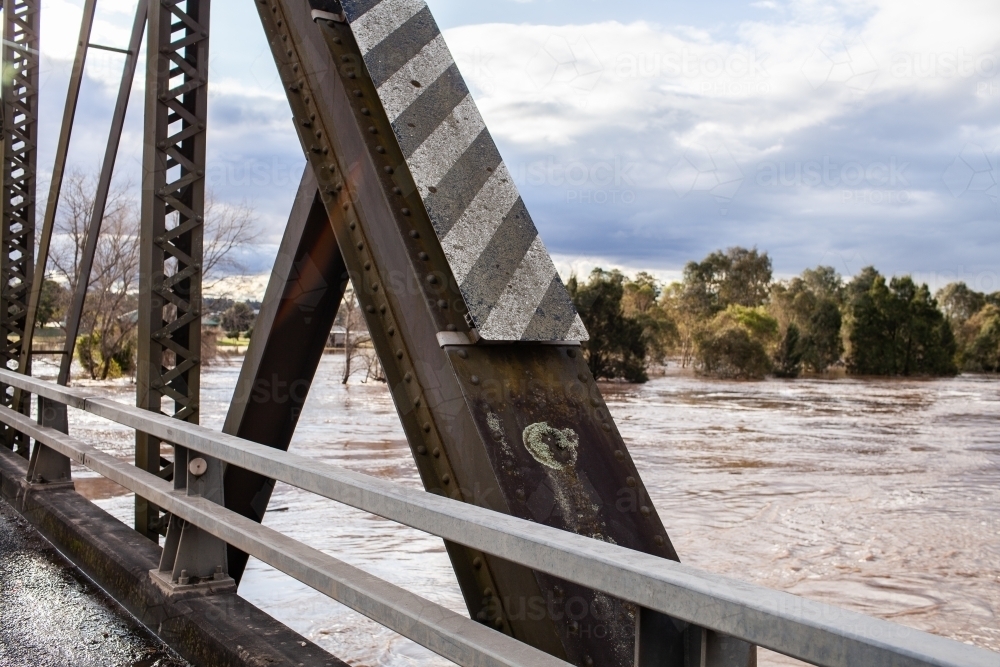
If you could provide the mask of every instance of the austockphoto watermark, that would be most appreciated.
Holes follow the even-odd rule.
[[[890,66],[890,74],[895,78],[946,78],[991,78],[1000,73],[1000,57],[995,53],[968,53],[963,49],[949,52],[931,52],[925,53],[909,52],[897,53],[892,56]]]
[[[247,188],[278,187],[297,187],[301,179],[303,167],[301,161],[281,159],[262,160],[251,158],[237,161],[213,161],[206,166],[206,185],[211,188],[226,188],[243,187]]]
[[[563,188],[565,192],[565,202],[570,203],[604,205],[630,205],[636,202],[636,177],[642,171],[639,163],[618,156],[603,160],[578,160],[566,161],[549,158],[530,162],[511,168],[511,176],[519,187]]]
[[[760,95],[770,93],[771,88],[766,67],[766,57],[752,51],[739,51],[727,53],[711,52],[696,52],[686,48],[676,52],[652,52],[622,53],[617,57],[613,72],[621,80],[642,79],[664,79],[671,80],[690,79],[698,82],[696,88],[699,93],[707,95]]]
[[[910,164],[893,157],[883,161],[852,161],[840,162],[827,155],[820,159],[808,161],[768,161],[757,164],[754,180],[757,185],[763,187],[796,187],[823,188],[841,191],[841,204],[905,204],[911,202],[910,185],[906,172]]]
[[[705,79],[725,78],[736,79],[746,78],[767,79],[766,58],[753,51],[739,51],[728,53],[710,52],[696,52],[684,47],[681,51],[622,53],[617,57],[614,71],[617,76],[624,79],[688,78]]]

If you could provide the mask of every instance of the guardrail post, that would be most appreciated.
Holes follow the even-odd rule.
[[[30,485],[63,486],[72,484],[70,459],[64,455],[44,445],[36,440],[32,450],[26,479]],[[64,404],[38,396],[38,421],[40,425],[53,428],[68,435],[68,420],[66,408]]]
[[[635,667],[757,667],[756,647],[744,641],[671,618],[659,612],[641,608],[637,618]]]
[[[223,541],[198,527],[175,516],[170,516],[164,547],[158,569],[150,571],[153,579],[169,596],[226,591],[235,591],[235,582],[228,574],[227,544]],[[175,490],[184,491],[185,495],[201,497],[223,505],[223,463],[211,457],[191,456],[186,448],[176,447],[173,482]]]

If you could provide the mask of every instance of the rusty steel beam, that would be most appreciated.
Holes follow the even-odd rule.
[[[678,558],[573,337],[585,337],[552,271],[521,271],[526,262],[545,267],[548,256],[531,250],[540,242],[487,133],[423,3],[398,1],[314,2],[312,15],[292,0],[257,0],[257,6],[290,103],[302,146],[313,168],[424,485],[430,491],[674,560]],[[592,590],[450,543],[445,543],[472,616],[561,658],[580,664],[625,665],[634,663],[637,608]],[[469,246],[478,244],[475,258],[447,239],[444,227],[461,223]],[[477,220],[495,217],[500,201],[515,200],[498,227],[477,229]],[[433,75],[423,76],[416,61],[434,43]],[[400,71],[395,91],[387,95],[385,86]],[[406,115],[415,98],[427,107]],[[358,20],[374,10],[372,21]]]
[[[0,187],[0,368],[25,372],[26,368],[19,365],[26,338],[25,323],[33,274],[36,190],[38,99],[40,57],[39,46],[40,0],[7,0],[3,13],[3,75],[2,79],[3,127],[2,183]],[[7,426],[3,428],[3,441],[8,448],[15,448],[24,458],[28,456],[28,439]],[[0,404],[10,407],[14,405],[14,389],[0,385]],[[27,401],[22,401],[18,407],[23,413],[29,409]]]
[[[327,211],[319,194],[311,166],[307,164],[289,218],[233,396],[223,432],[282,450],[287,450],[338,311],[349,278]],[[262,521],[274,484],[270,478],[233,466],[226,466],[224,493],[225,507],[257,522]],[[238,583],[246,566],[248,555],[231,545],[228,552],[229,573]]]
[[[170,413],[177,419],[198,423],[199,408],[203,234],[205,207],[205,161],[209,58],[209,0],[162,0],[150,3],[148,22],[143,175],[140,240],[140,278],[138,320],[137,407],[157,412],[162,411],[164,399],[174,402]],[[155,541],[164,527],[158,507],[136,496],[135,529]],[[156,475],[161,473],[160,440],[137,433],[135,465]]]
[[[38,308],[45,279],[46,269],[73,127],[96,8],[96,0],[85,0],[77,46],[67,92],[49,190],[35,262],[34,275],[37,279],[32,282],[24,324],[24,341],[21,347],[18,367],[24,374],[30,374],[33,338]],[[20,392],[15,392],[14,406],[17,410],[24,398]]]
[[[68,385],[76,341],[91,276],[94,258],[101,230],[131,91],[147,17],[147,0],[138,0],[118,93],[95,195],[93,208],[87,230],[78,270],[77,281],[70,306],[67,312],[65,350],[60,362],[58,384]]]

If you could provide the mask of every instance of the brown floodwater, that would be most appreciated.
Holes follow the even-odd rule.
[[[709,381],[673,371],[644,385],[603,385],[607,401],[682,560],[697,567],[858,611],[1000,651],[1000,378],[975,376],[938,380],[803,379],[754,382]],[[441,540],[278,483],[266,521],[269,526],[437,602],[466,613]],[[324,357],[293,443],[297,453],[418,488],[419,482],[390,398],[384,384],[339,384],[340,357]],[[353,665],[424,666],[451,664],[253,559],[240,594]],[[221,365],[207,369],[202,380],[204,424],[221,427],[239,368]],[[131,457],[132,437],[128,430],[71,410],[71,429],[79,436],[126,458]],[[131,521],[132,496],[82,470],[76,472],[80,489],[121,519]],[[131,385],[99,385],[124,401],[133,401]],[[762,650],[761,665],[800,664]]]

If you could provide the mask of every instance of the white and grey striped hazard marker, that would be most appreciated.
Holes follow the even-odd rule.
[[[456,65],[424,0],[343,0],[342,5],[418,189],[480,336],[489,341],[587,341],[588,335]]]

